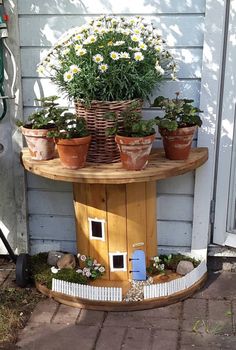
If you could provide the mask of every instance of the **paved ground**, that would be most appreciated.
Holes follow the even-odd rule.
[[[62,305],[49,299],[41,301],[35,309],[27,325],[20,334],[18,343],[19,349],[30,350],[76,350],[157,350],[161,349],[168,350],[189,350],[193,349],[200,350],[236,349],[236,272],[211,272],[206,286],[192,297],[184,301],[167,307],[145,311],[129,312],[102,312],[76,309]],[[8,272],[4,275],[3,271],[0,271],[0,284],[12,283],[13,275],[7,276]]]

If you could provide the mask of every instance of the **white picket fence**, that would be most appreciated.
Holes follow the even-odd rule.
[[[121,302],[122,300],[122,288],[112,287],[100,287],[85,285],[74,283],[64,281],[56,279],[52,279],[52,291],[58,292],[75,297],[98,301],[102,301]]]
[[[85,285],[74,283],[62,281],[63,280],[53,279],[52,282],[52,291],[58,292],[75,297],[98,301],[115,302],[122,302],[122,288],[114,287],[100,287]],[[144,300],[172,295],[173,294],[184,290],[190,287],[198,281],[206,273],[207,269],[206,262],[202,261],[195,269],[186,275],[182,277],[172,281],[168,282],[149,285],[143,287],[144,295]]]
[[[167,296],[185,290],[185,289],[190,287],[199,280],[206,273],[207,269],[206,262],[202,261],[196,268],[186,275],[185,276],[169,282],[154,284],[146,286],[144,286],[144,299],[149,299]]]

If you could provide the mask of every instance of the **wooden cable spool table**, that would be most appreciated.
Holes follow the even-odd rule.
[[[156,222],[157,213],[156,202],[156,181],[186,173],[199,167],[208,160],[208,148],[196,148],[191,150],[189,158],[183,161],[175,161],[166,159],[163,149],[153,150],[146,169],[139,171],[128,171],[122,168],[121,163],[105,164],[87,163],[85,168],[76,170],[64,169],[58,158],[46,161],[36,161],[31,159],[28,149],[22,149],[22,163],[25,169],[37,175],[54,180],[73,182],[74,203],[77,239],[77,249],[79,253],[91,256],[106,267],[106,272],[101,280],[95,281],[95,285],[112,286],[120,286],[126,291],[130,280],[135,272],[134,267],[135,254],[142,253],[147,264],[152,257],[157,255],[157,245]],[[82,301],[77,299],[60,298],[54,293],[58,300],[67,304],[96,309],[111,310],[128,310],[150,308],[158,305],[162,306],[174,298],[169,297],[163,301],[159,300],[144,301],[136,305],[132,303],[124,303],[98,302],[87,300]],[[203,283],[204,277],[191,289],[191,293]],[[184,297],[182,293],[177,300]],[[185,298],[190,292],[186,291]]]

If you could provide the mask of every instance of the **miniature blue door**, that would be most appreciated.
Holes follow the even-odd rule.
[[[133,252],[132,259],[132,276],[133,280],[137,280],[141,281],[146,280],[146,263],[145,254],[143,250],[137,250]]]

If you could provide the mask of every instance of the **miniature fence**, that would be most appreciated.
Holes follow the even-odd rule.
[[[81,298],[98,301],[104,301],[121,302],[122,300],[122,288],[112,287],[98,287],[68,282],[56,279],[52,279],[52,291],[59,292],[68,295]]]
[[[168,296],[186,289],[190,287],[196,283],[206,272],[207,271],[206,262],[202,261],[196,268],[186,275],[185,276],[172,281],[163,283],[148,285],[149,286],[144,286],[144,299],[149,299],[161,297]]]

